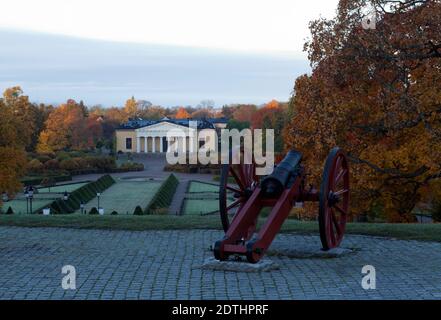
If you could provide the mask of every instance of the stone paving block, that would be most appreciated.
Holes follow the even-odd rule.
[[[277,270],[280,269],[279,265],[267,258],[263,259],[257,263],[253,264],[242,261],[219,261],[211,257],[206,259],[202,265],[195,267],[200,269],[209,270],[223,271],[238,272],[269,272],[273,270]]]
[[[320,238],[314,235],[282,234],[277,236],[263,262],[269,261],[278,267],[267,271],[249,269],[259,267],[234,264],[234,269],[220,270],[216,269],[220,263],[214,260],[207,246],[222,237],[222,232],[207,230],[152,231],[138,232],[102,230],[80,230],[76,229],[0,227],[0,299],[103,299],[107,300],[122,299],[246,299],[384,299],[441,299],[441,244],[352,235],[346,236],[341,249],[325,253],[320,250]],[[77,289],[65,291],[61,287],[61,267],[68,264],[75,266],[77,273]],[[367,264],[375,266],[377,273],[377,290],[366,291],[361,288],[362,267]],[[201,268],[205,263],[212,264],[214,268]]]

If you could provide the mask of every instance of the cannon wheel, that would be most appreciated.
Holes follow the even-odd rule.
[[[219,193],[219,208],[222,225],[225,232],[229,229],[230,224],[230,220],[234,219],[235,214],[241,209],[251,195],[258,183],[258,178],[255,173],[255,164],[241,164],[235,165],[225,164],[221,166],[221,173]],[[232,192],[234,197],[234,201],[228,205],[228,192]],[[250,230],[251,234],[255,230]]]
[[[347,158],[341,149],[337,147],[330,152],[327,158],[322,179],[319,201],[319,220],[320,236],[322,244],[324,250],[328,250],[339,246],[343,238],[349,209],[349,168]]]

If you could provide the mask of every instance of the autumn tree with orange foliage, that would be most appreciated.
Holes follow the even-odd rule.
[[[27,160],[26,159],[25,146],[31,142],[32,130],[32,125],[26,121],[26,110],[22,109],[28,107],[28,98],[22,95],[22,91],[18,86],[5,91],[3,96],[0,100],[0,190],[0,194],[4,192],[11,196],[21,188],[20,179],[25,173]],[[0,206],[2,200],[0,197]]]
[[[381,212],[389,222],[415,221],[411,213],[419,202],[434,192],[441,176],[441,4],[439,0],[423,1],[392,1],[340,0],[336,18],[332,20],[317,20],[310,24],[312,39],[305,45],[313,70],[312,75],[305,75],[297,78],[291,103],[294,111],[292,121],[284,133],[288,147],[298,148],[305,156],[311,176],[318,182],[326,155],[333,146],[338,145],[346,150],[351,161],[353,214]],[[362,22],[370,8],[376,15],[376,29],[364,28]]]
[[[282,152],[284,145],[283,134],[283,129],[287,123],[287,114],[288,108],[286,103],[284,104],[280,103],[276,100],[272,100],[263,107],[256,110],[251,116],[251,129],[270,129],[274,130],[274,152]],[[264,137],[265,140],[265,134]]]
[[[190,114],[188,113],[184,107],[180,107],[177,112],[175,116],[176,119],[185,119],[190,118]]]
[[[88,138],[90,132],[86,129],[92,125],[88,122],[83,108],[73,100],[69,99],[66,103],[61,105],[50,114],[45,124],[45,129],[40,134],[39,142],[36,150],[41,153],[53,152],[65,149],[70,149],[79,150],[93,147],[94,145]]]

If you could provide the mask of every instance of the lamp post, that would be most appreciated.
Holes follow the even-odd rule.
[[[32,215],[33,210],[32,209],[32,205],[34,190],[33,186],[30,186],[28,191],[28,195],[30,203],[30,212]]]
[[[96,195],[97,195],[98,207],[98,211],[100,208],[100,199],[101,193],[98,192]]]
[[[82,202],[81,200],[80,205],[81,214],[84,214],[84,209],[85,205],[83,201]]]
[[[24,195],[25,195],[26,199],[26,214],[30,213],[29,212],[29,195],[28,188],[26,187]]]

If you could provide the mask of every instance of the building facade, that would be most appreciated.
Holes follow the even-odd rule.
[[[155,153],[178,152],[194,152],[196,149],[203,148],[207,150],[216,150],[217,144],[216,134],[222,129],[226,128],[227,120],[223,118],[219,119],[172,119],[164,118],[160,120],[134,119],[130,120],[116,130],[116,151],[127,153]]]

